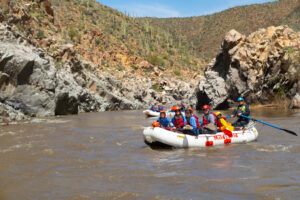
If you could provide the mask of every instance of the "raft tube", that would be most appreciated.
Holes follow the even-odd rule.
[[[142,112],[148,117],[158,117],[160,116],[160,112],[150,110],[146,110]],[[168,111],[167,113],[166,111],[166,116],[169,117],[173,117],[175,114],[175,112]],[[183,115],[185,116],[185,114],[183,111],[182,114]]]
[[[159,144],[166,145],[171,147],[180,148],[195,148],[213,146],[218,146],[230,144],[248,143],[254,141],[258,138],[258,133],[257,129],[253,125],[253,127],[232,132],[232,137],[227,136],[223,132],[219,132],[213,135],[208,134],[206,135],[200,135],[197,137],[192,135],[184,134],[180,132],[176,132],[158,127],[148,127],[144,129],[143,134],[145,143],[151,146],[152,144],[155,145]]]

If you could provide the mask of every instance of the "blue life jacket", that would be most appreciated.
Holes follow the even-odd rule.
[[[174,126],[172,122],[167,118],[163,118],[159,117],[157,121],[157,123],[158,121],[160,125],[166,128],[166,127],[170,126],[168,125],[171,124],[169,125],[173,127]]]
[[[152,105],[149,110],[156,111],[158,111],[157,108]]]
[[[161,107],[160,105],[158,108],[158,111],[162,111],[163,109],[162,105]]]

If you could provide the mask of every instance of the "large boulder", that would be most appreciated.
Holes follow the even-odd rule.
[[[300,109],[300,96],[298,92],[293,98],[290,105],[290,108],[295,109]]]
[[[214,60],[206,67],[204,75],[200,80],[195,92],[197,96],[197,108],[205,104],[210,104],[213,108],[224,109],[230,107],[235,100],[240,96],[244,96],[248,103],[258,102],[263,103],[267,103],[278,97],[283,98],[292,98],[296,93],[297,84],[299,75],[299,54],[300,33],[296,33],[286,26],[270,27],[266,29],[261,29],[256,32],[251,34],[247,37],[234,30],[232,30],[226,35],[220,52]]]

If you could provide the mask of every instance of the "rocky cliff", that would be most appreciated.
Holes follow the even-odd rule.
[[[59,63],[51,56],[46,54],[44,49],[33,46],[34,42],[21,33],[15,26],[0,23],[0,87],[1,91],[0,98],[0,113],[2,119],[11,120],[23,120],[29,117],[74,114],[81,112],[86,112],[131,109],[140,109],[152,103],[161,102],[169,104],[177,100],[187,99],[190,94],[191,89],[188,83],[176,81],[177,84],[172,83],[172,80],[164,81],[160,78],[154,81],[150,78],[136,78],[133,76],[124,77],[120,80],[115,76],[107,72],[102,71],[99,67],[83,59],[72,47],[72,45],[64,45],[58,51],[62,59]]]
[[[226,34],[221,50],[215,59],[207,66],[203,77],[201,77],[195,92],[197,96],[197,106],[199,107],[208,103],[214,108],[219,109],[224,109],[230,107],[239,96],[243,96],[249,104],[254,103],[269,103],[277,99],[294,99],[289,107],[297,107],[299,96],[298,94],[300,85],[299,79],[300,61],[300,33],[295,32],[286,26],[278,26],[260,30],[251,34],[247,37],[233,30]]]
[[[49,0],[37,1],[26,0],[18,1],[10,1],[2,0],[0,7],[0,121],[8,122],[15,120],[24,120],[34,117],[73,114],[81,112],[92,112],[113,110],[140,109],[156,103],[171,104],[177,101],[183,101],[187,103],[196,84],[188,83],[169,73],[164,74],[160,68],[140,58],[137,66],[120,66],[119,68],[109,67],[89,58],[88,54],[89,44],[84,51],[78,43],[64,38],[64,28],[55,16],[62,13],[56,13]],[[103,57],[113,63],[116,57],[106,56],[107,52],[97,53]],[[112,50],[122,61],[124,56],[118,54],[120,49],[127,49],[121,45],[119,49]],[[95,38],[99,36],[97,31],[90,40],[93,48]],[[114,39],[109,38],[106,42],[114,43]],[[69,31],[69,35],[76,32]],[[72,6],[78,5],[72,2]]]

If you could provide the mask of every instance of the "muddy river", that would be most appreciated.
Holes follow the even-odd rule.
[[[145,119],[141,111],[126,111],[122,112],[114,112],[83,114],[76,116],[71,116],[52,118],[40,123],[34,123],[0,126],[0,200],[39,199],[139,199],[262,199],[300,199],[300,137],[293,136],[264,125],[256,124],[260,135],[257,141],[248,144],[230,145],[222,147],[212,147],[200,149],[152,149],[143,142],[142,132],[144,127],[150,125],[154,119]],[[252,113],[253,117],[300,133],[300,112],[285,111],[278,109],[266,108],[259,111],[255,109]]]

